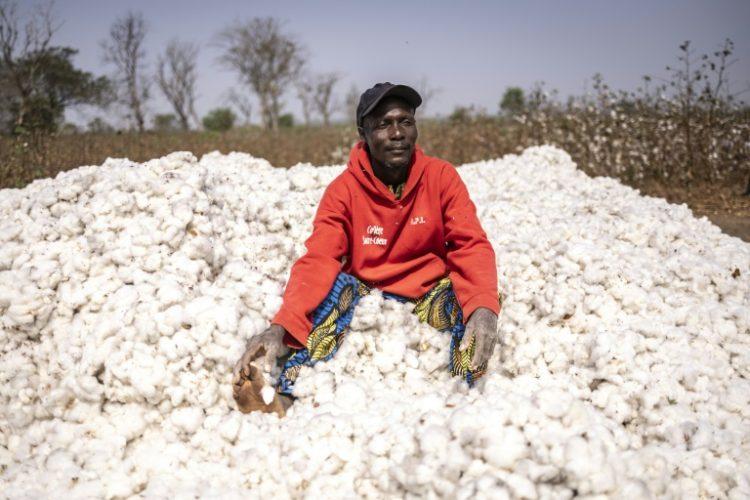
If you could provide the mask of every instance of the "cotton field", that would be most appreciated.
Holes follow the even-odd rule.
[[[458,167],[495,249],[504,304],[499,323],[502,337],[488,375],[472,389],[447,374],[449,337],[417,322],[409,307],[373,293],[359,304],[349,335],[334,361],[303,369],[296,388],[298,400],[283,420],[272,414],[240,414],[231,396],[231,371],[248,338],[262,331],[278,308],[291,264],[301,255],[322,190],[344,168],[301,165],[283,170],[243,153],[209,154],[199,160],[185,152],[139,164],[120,159],[70,171],[19,190],[0,190],[0,496],[11,498],[387,498],[416,497],[439,498],[749,498],[750,484],[750,244],[725,235],[705,219],[696,219],[688,208],[645,197],[609,178],[587,178],[562,150],[541,146],[515,156]]]

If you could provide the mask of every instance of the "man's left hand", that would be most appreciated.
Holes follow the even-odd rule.
[[[469,348],[473,339],[475,339],[474,352],[471,361],[471,370],[475,371],[487,363],[492,355],[499,336],[497,329],[497,315],[489,309],[481,307],[476,309],[466,323],[465,332],[459,347],[460,351],[464,352]]]

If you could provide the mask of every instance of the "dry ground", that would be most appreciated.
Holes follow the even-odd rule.
[[[740,187],[734,188],[723,186],[704,184],[688,188],[653,184],[640,189],[644,195],[663,197],[671,203],[686,203],[696,216],[706,216],[724,232],[730,235],[740,238],[746,242],[750,242],[750,196],[742,196],[743,191]]]

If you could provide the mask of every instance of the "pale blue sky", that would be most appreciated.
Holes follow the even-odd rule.
[[[220,51],[213,42],[217,33],[233,22],[259,16],[273,16],[283,21],[286,31],[308,47],[308,69],[315,72],[338,72],[342,78],[335,91],[341,100],[352,84],[362,90],[381,80],[417,85],[423,79],[440,91],[428,104],[427,115],[448,114],[456,105],[473,105],[494,113],[506,86],[530,87],[541,80],[564,95],[581,94],[598,71],[613,88],[631,90],[641,84],[642,74],[666,76],[665,65],[677,63],[678,45],[689,38],[698,54],[713,50],[728,37],[734,40],[737,62],[729,71],[734,90],[750,87],[750,0],[632,0],[616,2],[602,0],[456,1],[313,1],[279,0],[275,1],[233,0],[195,1],[181,0],[56,0],[54,11],[63,24],[55,38],[56,44],[72,46],[80,51],[75,61],[80,67],[101,75],[112,70],[103,64],[100,45],[115,18],[131,10],[143,13],[149,26],[146,42],[148,70],[153,72],[156,56],[173,37],[200,43],[197,110],[201,116],[214,107],[226,105],[226,91],[231,87],[240,88],[235,74],[221,67],[217,61]],[[171,111],[154,86],[154,97],[147,106],[150,114]],[[285,99],[286,109],[301,118],[300,104],[292,91]],[[33,4],[33,0],[22,0],[22,10]],[[741,97],[750,101],[750,91]]]

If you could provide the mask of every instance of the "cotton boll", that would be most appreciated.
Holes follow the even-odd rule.
[[[164,308],[174,304],[180,304],[185,298],[185,293],[182,286],[173,279],[161,279],[159,287],[157,291],[157,298]]]
[[[572,403],[572,398],[570,394],[554,389],[546,389],[536,393],[534,398],[536,403],[546,415],[554,419],[563,417],[567,414]]]
[[[387,374],[393,371],[397,365],[399,365],[405,353],[405,344],[398,339],[385,337],[380,342],[379,350],[372,360],[375,365],[383,374]]]
[[[261,396],[265,404],[268,405],[274,400],[275,394],[275,390],[270,386],[266,386],[262,388],[261,392]]]
[[[217,427],[222,438],[231,443],[234,443],[239,435],[243,420],[238,412],[233,412],[226,415],[222,418],[221,422]]]
[[[290,168],[289,173],[291,188],[296,191],[305,191],[317,187],[317,181],[315,173],[310,167],[304,167],[300,165]]]
[[[504,480],[515,498],[528,499],[536,499],[538,497],[535,485],[527,478],[517,474],[511,474],[504,478]]]
[[[446,454],[451,438],[449,431],[443,426],[429,425],[420,431],[417,438],[419,442],[420,448],[423,454],[429,455],[442,456]]]
[[[606,462],[606,453],[601,443],[596,440],[588,441],[581,437],[572,437],[565,446],[565,470],[574,477],[578,479],[578,489],[583,493],[605,493],[611,491],[615,486],[613,469]]]
[[[101,400],[104,392],[104,388],[95,377],[85,375],[74,378],[69,378],[69,386],[73,391],[74,395],[80,400],[90,402],[97,402]]]
[[[238,327],[238,319],[239,313],[236,304],[225,302],[223,302],[214,310],[216,325],[219,332],[233,333],[237,331]]]
[[[130,404],[128,405],[118,405],[107,407],[106,412],[114,426],[117,434],[129,441],[141,436],[147,428],[147,423],[144,417],[144,412],[139,405]]]
[[[750,380],[742,379],[733,383],[725,394],[722,401],[723,405],[727,410],[739,413],[746,418],[750,417]]]
[[[485,446],[482,453],[483,458],[490,464],[496,467],[507,469],[511,469],[518,460],[526,457],[528,451],[524,435],[515,427],[506,426],[493,433],[483,436],[485,442]]]
[[[273,313],[270,311],[278,311],[282,303],[281,297],[273,295],[269,295],[265,297],[263,302],[263,306],[262,315],[269,316]]]
[[[347,380],[337,386],[336,393],[336,398],[341,401],[342,406],[350,410],[355,410],[365,409],[367,402],[367,394],[366,389],[356,382]]]
[[[45,466],[46,470],[54,473],[59,477],[61,476],[70,480],[81,475],[82,473],[81,469],[75,462],[75,457],[69,451],[61,449],[57,449],[50,453],[45,462]]]
[[[650,492],[647,485],[644,482],[637,479],[628,479],[625,483],[616,490],[616,495],[620,496],[623,498],[646,498],[650,496]]]
[[[179,408],[173,411],[170,419],[172,424],[173,424],[180,430],[189,434],[194,433],[201,425],[204,417],[203,412],[200,408],[188,407],[183,408]]]

